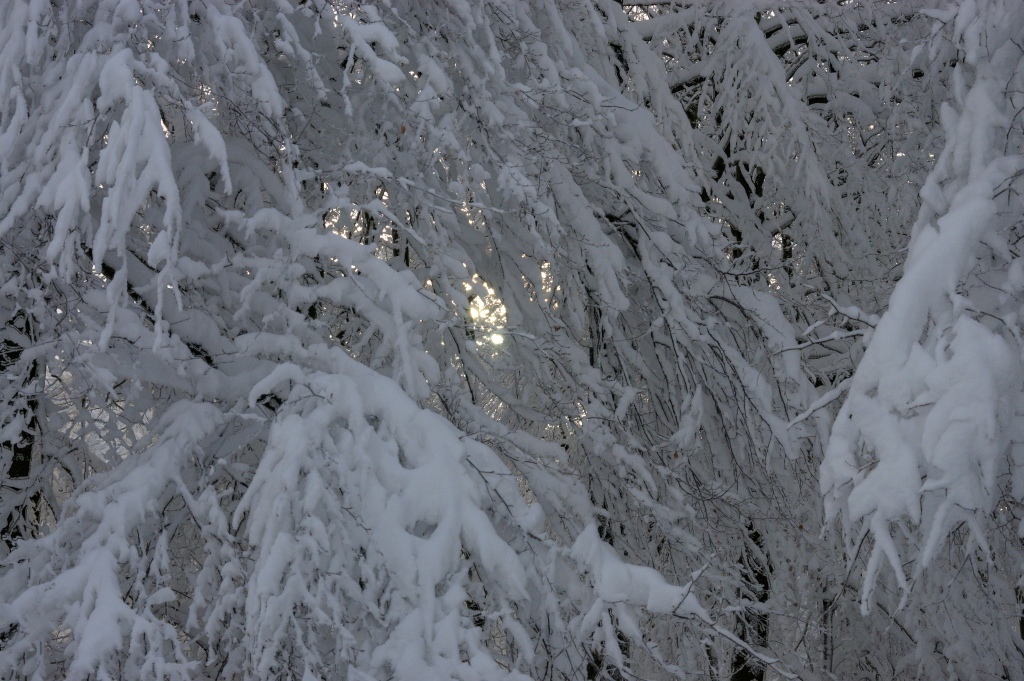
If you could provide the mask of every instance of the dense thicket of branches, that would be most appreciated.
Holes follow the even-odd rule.
[[[0,677],[24,679],[744,679],[1016,678],[1024,674],[1020,516],[1024,462],[1020,311],[1024,98],[1021,2],[984,0],[944,8],[913,2],[786,3],[395,0],[390,2],[174,0],[9,1],[0,5]]]

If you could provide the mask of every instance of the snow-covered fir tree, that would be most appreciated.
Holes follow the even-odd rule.
[[[920,2],[618,3],[608,0],[395,0],[380,3],[333,0],[8,0],[0,10],[0,677],[16,679],[742,679],[1016,678],[1024,673],[1021,608],[1021,379],[1019,239],[1024,132],[1020,2],[985,0],[932,9]]]

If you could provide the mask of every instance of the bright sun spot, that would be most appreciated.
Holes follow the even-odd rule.
[[[503,345],[505,336],[501,333],[506,323],[506,309],[497,295],[495,290],[478,276],[474,274],[471,281],[464,282],[464,289],[469,296],[468,317],[468,327],[472,329],[475,336],[479,341],[485,341],[494,346]]]

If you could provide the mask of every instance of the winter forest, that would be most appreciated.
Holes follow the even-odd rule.
[[[1024,6],[1022,0],[663,0],[1,0],[0,5],[0,679],[49,680],[549,681],[1023,679],[1024,669]]]

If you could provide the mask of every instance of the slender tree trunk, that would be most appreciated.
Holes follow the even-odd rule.
[[[748,541],[744,554],[742,568],[744,579],[749,585],[759,603],[766,603],[770,594],[770,576],[771,564],[761,535],[748,521],[747,528],[747,537]],[[769,628],[768,614],[760,610],[746,611],[739,621],[738,633],[743,640],[752,646],[767,647]],[[745,650],[740,648],[733,659],[733,681],[765,681],[765,667]]]

